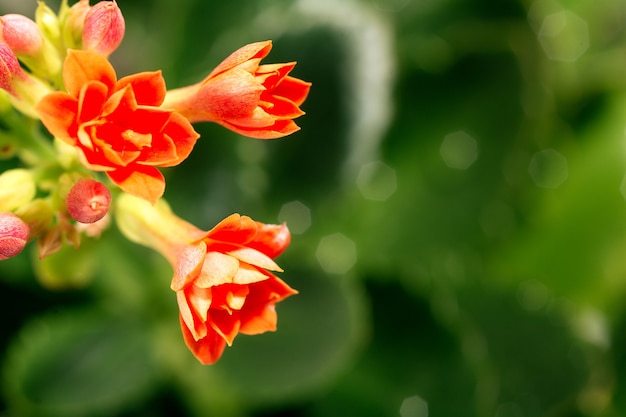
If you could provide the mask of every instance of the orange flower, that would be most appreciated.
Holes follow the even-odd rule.
[[[252,335],[276,330],[277,317],[275,309],[275,303],[297,292],[269,271],[283,271],[271,260],[285,249],[291,239],[286,225],[267,225],[254,221],[248,217],[233,214],[179,253],[171,288],[176,291],[184,340],[189,348],[202,364],[211,364],[218,360],[227,343],[229,347],[238,333]]]
[[[259,65],[261,60],[268,55],[272,47],[271,40],[247,45],[234,52],[220,64],[201,82],[194,85],[168,91],[162,107],[173,109],[187,117],[190,122],[210,121],[218,123],[229,129],[245,136],[262,139],[278,138],[296,132],[299,128],[293,119],[305,114],[299,107],[307,97],[311,84],[288,75],[295,66],[295,62],[281,64]]]
[[[164,178],[157,168],[177,165],[188,156],[199,136],[187,120],[178,113],[160,108],[166,92],[165,83],[160,71],[138,73],[117,80],[113,67],[104,57],[94,52],[69,50],[63,68],[63,78],[67,92],[53,92],[45,96],[37,105],[37,111],[43,123],[51,134],[77,149],[81,162],[91,170],[105,172],[111,180],[123,190],[153,203],[161,197],[165,187]]]
[[[233,214],[208,231],[203,231],[175,216],[162,200],[154,206],[131,196],[122,194],[117,200],[116,218],[121,230],[129,239],[157,250],[167,258],[174,270],[171,288],[177,295],[182,331],[186,344],[199,361],[204,364],[212,364],[218,360],[226,346],[231,344],[238,333],[252,335],[276,330],[277,319],[275,304],[289,296],[297,293],[272,272],[283,270],[272,260],[286,249],[290,241],[290,234],[286,225],[270,225],[256,222],[249,217]]]

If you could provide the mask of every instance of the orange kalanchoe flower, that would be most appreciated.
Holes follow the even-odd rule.
[[[268,225],[253,221],[250,217],[233,214],[227,218],[179,253],[171,286],[177,295],[182,330],[185,343],[202,364],[211,364],[218,360],[226,345],[230,346],[238,333],[253,335],[276,330],[277,317],[274,304],[297,292],[269,271],[283,271],[272,259],[283,251],[289,243],[290,235],[286,225]]]
[[[276,303],[297,292],[272,273],[283,270],[272,260],[284,251],[290,242],[290,234],[286,225],[270,225],[254,221],[250,217],[233,214],[208,231],[203,231],[174,215],[162,199],[155,206],[123,193],[117,200],[116,217],[121,231],[131,240],[153,248],[162,254],[170,263],[175,271],[170,288],[175,291],[180,312],[180,321],[185,342],[197,359],[204,364],[211,364],[217,361],[227,345],[231,345],[238,333],[253,335],[276,330],[277,318],[275,307]]]
[[[279,138],[295,132],[299,129],[293,119],[305,114],[299,107],[307,97],[311,84],[288,75],[295,66],[295,62],[279,64],[260,65],[260,61],[269,54],[272,45],[270,40],[247,45],[234,52],[220,64],[202,81],[194,85],[168,91],[163,106],[177,111],[193,122],[208,121],[218,123],[231,130],[245,136],[261,139]]]
[[[189,155],[199,136],[188,121],[177,112],[159,108],[165,96],[166,86],[160,71],[138,73],[117,80],[115,71],[106,58],[94,52],[69,50],[64,63],[63,78],[67,92],[53,92],[45,96],[37,105],[37,111],[43,123],[51,134],[77,149],[80,160],[89,169],[106,173],[110,179],[124,191],[154,203],[162,196],[165,186],[164,177],[156,167],[166,167],[178,165]]]

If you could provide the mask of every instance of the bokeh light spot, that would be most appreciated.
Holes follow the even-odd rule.
[[[463,170],[469,168],[476,160],[478,156],[478,145],[476,140],[470,135],[464,131],[456,131],[445,136],[440,148],[440,153],[444,161],[448,167],[455,169]]]
[[[394,194],[397,188],[397,182],[395,170],[383,162],[378,161],[363,165],[360,170],[356,180],[357,186],[364,198],[371,200],[380,201],[387,200],[390,196]]]
[[[279,212],[278,218],[280,222],[285,222],[292,234],[302,234],[311,226],[311,212],[309,208],[299,201],[293,201],[284,204],[281,208]]]
[[[319,243],[316,252],[316,256],[320,265],[325,272],[333,274],[343,274],[349,271],[355,265],[357,258],[357,254],[356,245],[353,240],[340,233],[336,233],[323,237]]]
[[[555,150],[551,149],[546,149],[535,153],[531,158],[528,171],[532,179],[538,187],[545,188],[549,188],[553,189],[558,187],[568,178],[568,166],[566,157]]]
[[[521,283],[518,288],[517,295],[518,301],[523,308],[529,311],[537,311],[544,307],[548,303],[549,297],[548,289],[542,282],[535,280],[529,280]]]
[[[428,417],[428,405],[426,401],[419,396],[415,395],[404,399],[401,405],[400,409],[400,413],[401,417]]]
[[[544,51],[549,58],[556,61],[569,62],[574,62],[589,48],[589,31],[587,22],[571,11],[562,11],[551,14],[545,17],[538,35],[538,39]]]

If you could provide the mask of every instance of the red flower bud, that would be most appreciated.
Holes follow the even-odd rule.
[[[7,44],[3,42],[0,42],[0,87],[13,95],[16,95],[14,84],[16,78],[24,80],[27,78],[26,74],[21,67],[15,54]]]
[[[101,1],[90,8],[86,15],[84,25],[82,36],[84,50],[91,50],[105,56],[110,55],[119,45],[124,37],[125,29],[125,24],[123,16],[115,1]]]
[[[27,243],[30,230],[27,224],[17,216],[11,213],[5,212],[0,214],[0,260],[5,260],[21,253]]]
[[[43,43],[43,35],[34,21],[25,16],[17,14],[8,14],[0,17],[1,33],[0,31],[1,38],[13,51],[16,55],[35,55],[41,50]]]
[[[81,223],[93,223],[101,219],[107,214],[111,200],[111,194],[107,187],[101,183],[91,179],[83,178],[78,181],[70,190],[66,199],[66,207],[69,214],[73,219]]]

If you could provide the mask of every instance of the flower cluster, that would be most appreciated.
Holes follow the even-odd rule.
[[[206,232],[175,216],[164,199],[165,179],[159,168],[178,166],[189,156],[200,137],[192,125],[201,122],[215,122],[241,135],[259,139],[281,138],[300,129],[293,120],[304,113],[300,108],[307,96],[311,84],[289,75],[296,63],[260,64],[272,49],[271,41],[252,43],[234,52],[197,84],[168,90],[161,71],[150,71],[118,77],[109,57],[123,41],[126,23],[116,1],[101,1],[91,6],[88,0],[80,0],[71,6],[64,0],[57,14],[40,0],[33,19],[17,14],[0,15],[0,116],[5,130],[0,133],[0,159],[17,161],[0,173],[0,261],[19,255],[28,243],[35,240],[40,259],[51,256],[68,244],[79,249],[81,239],[100,236],[114,219],[127,239],[155,249],[171,263],[174,273],[170,288],[176,293],[184,342],[203,364],[214,363],[238,333],[255,334],[276,330],[275,304],[296,292],[273,273],[283,271],[273,260],[289,245],[290,235],[286,225],[266,225],[235,213]]]

